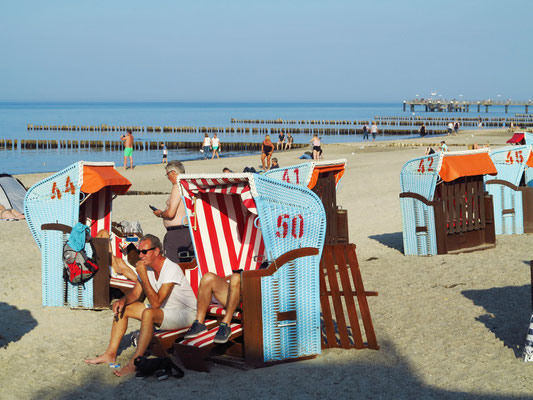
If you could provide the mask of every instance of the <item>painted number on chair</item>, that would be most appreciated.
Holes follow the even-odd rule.
[[[59,186],[57,182],[53,182],[52,190],[51,199],[56,199],[60,200],[62,196],[62,192],[59,188]],[[67,177],[65,184],[64,194],[65,193],[69,193],[74,195],[75,193],[75,188],[73,183],[72,182],[70,177]]]
[[[289,175],[289,170],[285,170],[282,179],[282,181],[289,183],[291,183],[290,174]],[[296,169],[292,170],[294,174],[295,183],[298,184],[299,184],[299,170],[298,168],[294,168]]]
[[[434,161],[434,157],[430,157],[432,158],[421,159],[419,165],[418,170],[416,170],[420,173],[432,172],[435,170],[432,168]]]
[[[523,163],[524,159],[523,157],[522,150],[517,150],[519,151],[508,151],[505,162],[510,165],[515,163]],[[514,156],[513,158],[513,154],[514,152]]]
[[[291,225],[291,234],[293,238],[302,238],[304,231],[304,221],[303,216],[299,214],[295,216],[291,219],[288,214],[283,214],[278,216],[277,223],[277,227],[280,229],[276,232],[276,236],[280,238],[286,238],[289,232],[289,222]]]

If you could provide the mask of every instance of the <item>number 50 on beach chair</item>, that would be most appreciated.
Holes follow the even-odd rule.
[[[187,213],[198,266],[196,270],[187,272],[192,285],[197,284],[204,273],[211,272],[223,277],[231,275],[233,270],[242,270],[242,320],[232,323],[233,334],[227,346],[217,346],[216,352],[220,354],[230,349],[233,356],[238,355],[247,364],[255,367],[315,356],[321,352],[320,331],[319,264],[325,234],[326,220],[322,201],[309,189],[255,174],[225,174],[221,175],[181,175],[179,181]],[[175,345],[175,349],[187,368],[206,370],[201,361],[213,347],[212,341],[216,328],[202,337],[184,341]],[[265,260],[271,264],[267,269],[258,269]]]
[[[111,230],[111,221],[112,201],[115,195],[124,194],[132,184],[116,171],[113,163],[98,163],[78,162],[33,185],[27,192],[24,203],[24,210],[30,230],[41,251],[42,257],[42,302],[44,306],[65,306],[91,308],[107,308],[109,304],[109,258],[109,241],[105,239],[93,239],[96,248],[101,248],[100,267],[94,278],[83,285],[75,286],[65,282],[63,278],[63,246],[66,240],[66,230],[55,229],[48,224],[64,225],[71,227],[80,222],[89,226],[92,238],[102,229]],[[88,244],[85,249],[88,256],[92,257],[92,249]]]

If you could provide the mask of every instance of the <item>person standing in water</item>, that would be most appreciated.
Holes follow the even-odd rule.
[[[133,152],[134,138],[131,130],[127,130],[127,135],[122,135],[120,139],[125,142],[124,143],[124,169],[127,169],[127,161],[129,157],[130,164],[130,168],[133,169],[134,168],[133,163],[133,156],[132,158]]]

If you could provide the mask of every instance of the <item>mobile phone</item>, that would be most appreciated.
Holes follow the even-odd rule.
[[[149,205],[150,209],[152,209],[152,211],[158,210],[157,209],[157,208],[151,205]]]

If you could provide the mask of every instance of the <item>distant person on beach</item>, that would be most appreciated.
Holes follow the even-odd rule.
[[[281,150],[285,149],[284,148],[285,140],[285,135],[283,131],[283,129],[281,129],[279,134],[278,136],[278,140],[276,148],[276,150],[280,150],[279,149],[281,145]]]
[[[133,150],[134,138],[131,130],[127,130],[127,135],[122,135],[120,139],[125,142],[124,143],[124,169],[127,169],[127,160],[129,157],[130,164],[130,168],[133,169],[134,168],[133,163]]]
[[[287,135],[285,147],[285,150],[288,150],[292,148],[293,141],[294,139],[291,133],[289,132],[288,131]]]
[[[457,135],[460,127],[460,125],[458,121],[455,121],[454,124],[454,134]]]
[[[445,152],[449,151],[448,150],[448,147],[446,143],[444,142],[446,141],[441,141],[440,150],[440,151]]]
[[[202,147],[203,151],[204,159],[207,159],[209,154],[211,150],[211,139],[210,139],[208,134],[206,133],[205,133],[203,142]]]
[[[316,136],[316,133],[310,141],[311,144],[312,142],[313,150],[313,160],[315,161],[319,161],[320,156],[321,152],[321,142],[317,134]]]
[[[220,145],[220,141],[215,132],[213,139],[211,141],[212,151],[213,149],[212,155],[212,159],[214,159],[216,154],[216,158],[219,158]]]
[[[172,186],[171,192],[168,199],[164,210],[157,209],[153,211],[154,215],[163,219],[163,224],[167,231],[164,238],[164,255],[172,261],[176,263],[192,261],[194,250],[188,227],[187,225],[183,225],[183,221],[186,214],[184,205],[182,201],[177,182],[179,174],[185,174],[185,169],[182,163],[176,160],[172,160],[165,166],[166,175]]]
[[[272,158],[272,165],[270,169],[275,169],[279,168],[278,159],[276,158]]]
[[[25,219],[25,215],[21,213],[14,209],[6,209],[5,206],[4,206],[0,204],[0,219],[17,219],[17,220],[21,219]]]
[[[274,150],[274,146],[270,139],[270,135],[266,135],[261,147],[261,158],[262,166],[263,170],[269,170],[270,168],[271,162],[271,158]]]
[[[482,122],[482,118],[480,116],[478,119],[478,128],[482,128],[483,124]]]
[[[422,123],[421,127],[419,129],[419,133],[421,137],[422,137],[426,136],[427,132],[426,131],[426,127],[424,123]]]
[[[153,336],[154,326],[162,330],[178,329],[186,327],[192,324],[196,316],[196,297],[181,268],[175,263],[163,256],[161,242],[156,236],[148,234],[141,238],[139,245],[139,254],[140,260],[137,264],[138,279],[134,287],[123,297],[112,305],[114,316],[110,341],[105,353],[92,359],[86,359],[85,362],[89,364],[115,364],[120,343],[127,329],[129,318],[133,318],[141,321],[140,333],[137,348],[132,358],[122,369],[113,371],[115,375],[122,376],[135,373],[134,359],[144,354]],[[145,294],[150,304],[148,305],[140,301],[142,294]]]
[[[453,129],[453,123],[451,122],[449,122],[447,126],[447,133],[449,137],[452,133]]]
[[[163,151],[163,155],[162,162],[163,164],[168,162],[168,150],[165,143],[161,143],[161,146]]]
[[[376,136],[379,132],[377,124],[375,121],[373,121],[371,126],[370,131],[372,135],[372,141],[374,142],[376,138]]]
[[[368,132],[369,132],[368,126],[365,122],[365,124],[363,124],[362,129],[363,137],[363,141],[368,140],[369,140],[369,136]]]

